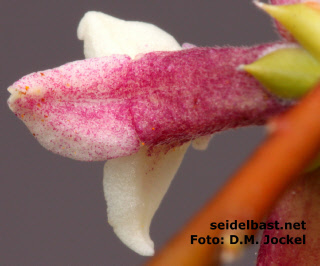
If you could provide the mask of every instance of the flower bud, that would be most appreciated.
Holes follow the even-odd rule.
[[[257,3],[257,5],[279,22],[293,35],[296,40],[316,58],[320,61],[320,4],[315,2],[305,2],[305,3],[289,5],[276,5],[278,6],[264,4],[262,3]]]
[[[243,66],[244,69],[258,80],[271,92],[279,97],[294,99],[302,97],[304,95],[316,84],[320,77],[320,63],[306,51],[299,47],[279,49],[264,56],[251,64]]]

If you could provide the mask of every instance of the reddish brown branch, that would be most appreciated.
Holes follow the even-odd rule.
[[[320,149],[320,84],[291,110],[271,120],[269,124],[270,134],[266,141],[262,144],[252,156],[221,190],[218,194],[213,197],[170,242],[149,261],[146,265],[210,265],[217,261],[219,249],[225,250],[232,246],[224,245],[208,245],[190,244],[190,235],[207,236],[220,236],[227,231],[210,231],[210,223],[236,219],[240,221],[252,220],[259,222],[268,214],[277,200],[288,186],[308,164]],[[248,234],[253,232],[244,232]]]

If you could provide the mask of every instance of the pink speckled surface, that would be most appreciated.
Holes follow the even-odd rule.
[[[80,160],[98,160],[128,155],[138,150],[140,144],[132,124],[132,119],[130,111],[130,102],[126,101],[121,92],[122,81],[120,77],[124,67],[131,60],[125,56],[114,56],[101,59],[93,59],[73,62],[51,70],[37,72],[24,77],[12,86],[22,93],[22,97],[17,99],[11,106],[17,115],[28,127],[41,144],[48,149],[58,154]],[[42,91],[40,95],[34,95],[31,91],[38,88]]]
[[[305,176],[293,185],[286,193],[273,211],[268,219],[268,222],[273,222],[278,221],[281,227],[287,222],[297,223],[306,222],[305,226],[306,230],[265,230],[263,236],[268,235],[271,237],[286,237],[287,234],[291,237],[301,237],[306,234],[306,244],[261,244],[258,256],[257,266],[278,265],[284,266],[295,265],[319,265],[320,261],[319,242],[320,244],[320,233],[319,229],[320,223],[320,214],[319,210],[320,202],[320,168],[318,170]]]
[[[251,63],[267,48],[276,44],[267,44],[249,48],[195,48],[174,52],[157,52],[146,54],[134,60],[121,55],[78,61],[50,70],[33,73],[22,78],[11,86],[19,92],[20,96],[14,101],[9,101],[10,107],[23,121],[43,146],[52,151],[61,155],[80,160],[104,160],[132,154],[138,151],[141,145],[147,145],[151,149],[156,145],[165,143],[172,147],[201,136],[224,130],[241,126],[263,124],[267,118],[283,110],[285,106],[276,98],[268,94],[257,81],[246,73],[237,69],[238,65]]]
[[[136,130],[141,140],[150,146],[162,143],[181,143],[197,137],[232,128],[253,124],[262,124],[270,116],[280,111],[282,107],[277,99],[271,96],[261,87],[257,81],[246,73],[237,69],[238,65],[250,63],[255,60],[269,45],[263,45],[252,48],[194,48],[172,53],[152,53],[145,55],[144,59],[137,62],[138,68],[149,70],[141,72],[139,76],[139,84],[145,84],[146,90],[137,97],[133,98],[133,112],[136,123]]]

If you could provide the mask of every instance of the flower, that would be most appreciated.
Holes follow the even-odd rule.
[[[252,63],[268,51],[286,47],[287,43],[276,43],[243,48],[199,48],[186,45],[181,48],[170,35],[151,25],[135,22],[126,22],[95,12],[89,12],[81,22],[78,31],[79,38],[84,40],[86,60],[73,62],[57,68],[31,74],[22,78],[10,87],[9,107],[28,127],[42,145],[53,152],[75,159],[88,161],[113,159],[106,163],[104,170],[104,189],[108,207],[108,219],[120,239],[131,248],[142,255],[153,255],[153,243],[149,236],[149,227],[151,220],[179,166],[190,141],[202,138],[206,142],[211,134],[225,129],[254,124],[263,124],[269,117],[286,109],[289,104],[272,95],[261,86],[253,77],[238,69],[240,65]]]

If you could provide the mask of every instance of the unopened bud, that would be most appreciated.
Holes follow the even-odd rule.
[[[272,93],[280,97],[294,99],[302,97],[314,86],[320,78],[320,63],[306,51],[299,47],[294,47],[288,48],[279,49],[264,56],[251,64],[243,66],[243,69],[252,75],[258,80]]]
[[[283,25],[294,37],[298,42],[314,56],[320,61],[320,4],[315,2],[307,2],[299,4],[287,5],[269,5],[258,2],[257,5],[265,11],[271,16]]]

